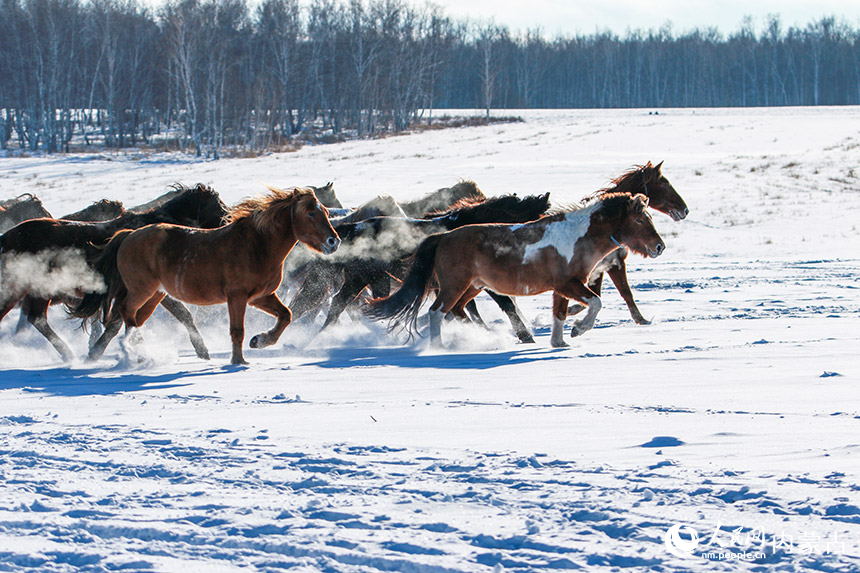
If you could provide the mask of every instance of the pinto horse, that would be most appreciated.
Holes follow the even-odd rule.
[[[291,312],[274,293],[281,282],[284,259],[299,241],[326,255],[337,251],[340,239],[328,220],[328,210],[318,200],[311,188],[295,188],[287,191],[272,189],[267,196],[245,200],[228,213],[228,224],[217,229],[205,230],[167,224],[152,225],[133,231],[123,231],[114,235],[95,265],[104,278],[106,292],[87,294],[73,312],[75,316],[86,318],[102,311],[105,333],[91,350],[91,358],[99,357],[119,328],[119,322],[113,318],[118,315],[126,325],[126,338],[146,321],[167,293],[180,300],[199,305],[228,304],[233,364],[245,364],[242,349],[244,337],[244,314],[248,304],[276,317],[277,322],[271,330],[254,336],[249,343],[253,349],[273,345],[291,321]]]
[[[650,161],[643,165],[634,167],[612,181],[612,186],[600,190],[587,197],[585,201],[608,194],[622,192],[633,194],[641,193],[649,198],[649,207],[666,214],[676,221],[684,219],[689,213],[686,203],[663,174],[662,161],[655,166]],[[651,324],[644,317],[636,305],[627,277],[626,262],[628,251],[624,246],[607,255],[593,270],[588,283],[589,288],[600,295],[604,273],[608,274],[627,307],[635,323],[640,325]],[[569,314],[576,314],[586,308],[582,305],[577,304],[570,307]],[[562,334],[555,334],[553,338],[558,339]],[[554,327],[559,328],[558,323],[554,321]]]
[[[430,330],[432,343],[439,344],[441,335],[441,318],[449,312],[465,320],[464,306],[484,288],[509,296],[532,295],[550,290],[566,300],[572,298],[587,306],[587,315],[575,327],[581,333],[590,329],[601,306],[600,297],[587,286],[588,277],[598,262],[621,245],[646,256],[657,257],[666,248],[646,210],[648,199],[642,194],[614,193],[595,198],[583,208],[555,213],[530,223],[514,225],[470,225],[428,237],[418,247],[412,267],[399,290],[389,297],[371,301],[366,313],[375,320],[389,319],[395,324],[404,323],[411,334],[416,328],[419,309],[434,279],[438,286],[438,294],[430,309]],[[563,341],[553,340],[555,346],[563,345]]]
[[[158,208],[141,213],[127,212],[111,221],[88,223],[59,219],[41,218],[24,221],[0,236],[0,261],[5,269],[0,287],[0,321],[19,301],[27,314],[27,319],[52,345],[65,361],[72,358],[71,350],[48,323],[47,316],[52,299],[75,297],[77,289],[90,287],[94,274],[80,261],[87,261],[98,253],[96,245],[105,243],[117,230],[141,227],[152,223],[167,222],[183,225],[213,228],[220,226],[227,211],[215,190],[201,184],[191,188],[176,186],[177,194]],[[164,307],[185,325],[198,355],[206,356],[206,347],[186,308],[172,299],[165,299]],[[67,280],[59,281],[50,277],[62,277]],[[76,272],[66,272],[63,268],[70,268]]]

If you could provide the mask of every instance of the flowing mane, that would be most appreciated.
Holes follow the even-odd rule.
[[[655,168],[650,161],[643,165],[635,165],[625,172],[610,181],[611,185],[600,189],[588,195],[583,199],[583,203],[587,203],[589,200],[609,194],[620,192],[624,192],[634,194],[642,192],[642,186],[651,180],[655,172]]]
[[[245,199],[230,209],[225,218],[227,225],[249,218],[256,227],[261,229],[272,224],[272,220],[282,211],[290,207],[294,201],[303,196],[314,195],[313,189],[309,187],[296,187],[288,189],[280,189],[272,187],[268,187],[270,193]]]

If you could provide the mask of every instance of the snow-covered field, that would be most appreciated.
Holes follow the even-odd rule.
[[[580,199],[635,163],[665,160],[664,171],[692,211],[682,223],[654,214],[669,250],[657,260],[630,259],[630,281],[650,326],[635,326],[612,286],[606,286],[597,327],[563,351],[549,348],[549,294],[518,301],[535,326],[537,345],[518,345],[495,306],[479,301],[494,330],[445,324],[446,352],[389,337],[383,328],[342,318],[337,328],[306,345],[306,332],[291,326],[277,348],[246,352],[249,368],[230,367],[226,311],[219,307],[195,310],[214,358],[209,363],[196,359],[182,328],[159,314],[142,329],[150,364],[135,370],[121,368],[116,344],[99,363],[63,364],[34,330],[13,337],[17,312],[0,324],[0,570],[102,570],[215,571],[245,568],[344,571],[452,571],[634,568],[660,570],[794,570],[857,571],[860,566],[860,239],[860,108],[694,110],[526,111],[526,123],[451,130],[317,147],[263,158],[197,162],[174,156],[92,155],[0,160],[0,198],[34,191],[54,214],[69,212],[103,196],[140,204],[175,182],[212,184],[228,202],[262,191],[264,185],[321,184],[331,179],[344,204],[357,204],[383,192],[407,199],[470,177],[489,194],[550,192],[559,204]],[[50,318],[82,357],[87,338],[55,308]],[[268,327],[271,318],[251,310],[248,335]]]

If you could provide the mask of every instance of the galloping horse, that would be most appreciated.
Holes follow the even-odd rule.
[[[389,292],[391,278],[405,275],[405,259],[414,253],[420,241],[431,234],[472,224],[485,223],[522,223],[539,218],[549,207],[549,194],[521,197],[507,195],[479,201],[462,199],[447,210],[427,219],[408,219],[388,217],[376,217],[357,223],[335,225],[345,245],[335,258],[314,261],[306,276],[303,286],[291,304],[298,316],[320,305],[326,293],[325,285],[332,282],[332,277],[342,277],[342,286],[334,296],[322,329],[326,328],[336,321],[344,310],[366,287],[370,287],[375,296],[383,296]],[[516,333],[522,341],[534,341],[517,312],[515,305],[508,297],[488,293],[508,316]],[[471,314],[478,317],[476,308],[470,308]]]
[[[410,333],[416,329],[418,312],[434,278],[438,284],[438,294],[430,309],[430,339],[438,345],[441,335],[441,319],[448,312],[465,319],[464,306],[484,288],[510,296],[538,294],[550,290],[566,299],[572,298],[587,306],[588,314],[574,327],[581,333],[590,329],[601,306],[600,299],[586,284],[590,273],[601,259],[621,245],[646,256],[658,257],[665,247],[647,212],[648,199],[642,194],[614,193],[596,198],[580,209],[555,213],[530,223],[515,225],[470,225],[428,237],[419,246],[411,269],[399,290],[390,297],[374,300],[367,306],[367,314],[376,320],[391,319],[394,324],[405,322]],[[554,346],[564,345],[563,340],[552,340]]]
[[[612,193],[623,192],[634,194],[640,193],[649,198],[649,207],[666,214],[676,221],[682,220],[688,215],[689,211],[685,202],[662,173],[662,161],[654,167],[650,161],[644,165],[635,167],[613,180],[611,186],[600,190],[587,197],[585,201]],[[604,273],[609,275],[621,297],[625,302],[634,321],[642,325],[651,323],[643,317],[636,304],[627,277],[626,267],[627,249],[622,246],[605,257],[593,270],[588,283],[589,289],[600,295]],[[570,315],[584,310],[584,306],[577,304],[570,308]],[[562,334],[555,334],[553,338],[558,338]],[[558,327],[558,323],[554,321],[554,327]]]
[[[299,241],[327,255],[337,251],[340,241],[328,218],[328,212],[310,188],[296,188],[287,191],[272,189],[267,196],[243,201],[229,212],[227,225],[211,231],[168,224],[157,224],[133,231],[121,231],[113,237],[95,264],[107,286],[106,293],[88,293],[72,313],[83,318],[95,315],[100,309],[107,329],[91,351],[91,358],[99,357],[120,327],[115,317],[121,317],[126,326],[126,337],[145,322],[167,293],[180,300],[199,305],[228,304],[233,364],[245,364],[242,349],[244,337],[244,314],[248,304],[276,317],[277,322],[271,330],[254,336],[249,343],[253,349],[275,344],[291,319],[291,312],[274,293],[281,282],[284,259]]]
[[[24,221],[0,236],[0,260],[6,269],[0,291],[0,321],[19,301],[26,311],[28,320],[53,346],[66,361],[72,358],[71,350],[48,324],[47,313],[52,299],[75,297],[77,288],[87,288],[90,284],[77,284],[77,277],[73,276],[58,286],[42,276],[63,273],[63,267],[73,267],[88,280],[95,276],[85,268],[85,264],[78,265],[82,258],[88,260],[99,252],[95,245],[105,243],[117,230],[141,227],[152,223],[163,222],[212,228],[220,226],[227,211],[216,191],[199,183],[194,189],[177,186],[178,194],[156,209],[139,214],[128,212],[113,220],[96,223],[86,223],[60,219],[41,218]],[[165,302],[165,308],[185,325],[198,355],[206,356],[206,348],[186,308],[171,299]],[[21,268],[20,272],[9,272],[12,263]]]

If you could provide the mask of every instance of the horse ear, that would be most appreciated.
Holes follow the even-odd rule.
[[[324,188],[331,189],[333,188],[333,182],[331,181],[329,182],[327,182]]]
[[[656,172],[658,175],[661,174],[661,169],[664,162],[665,161],[662,161],[656,165],[655,168]]]
[[[643,194],[637,194],[631,198],[633,202],[632,208],[634,213],[638,214],[643,212],[648,205],[649,201],[648,197]]]

